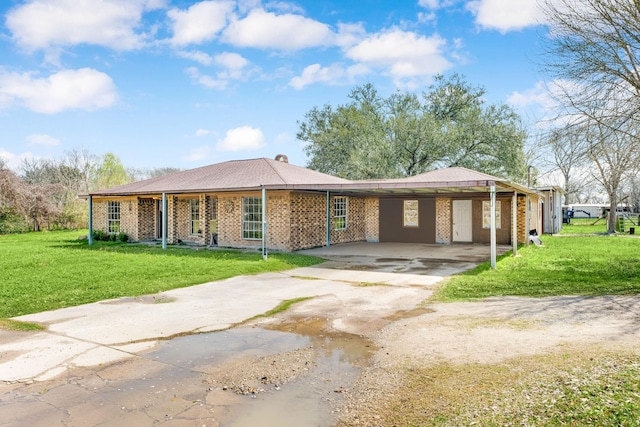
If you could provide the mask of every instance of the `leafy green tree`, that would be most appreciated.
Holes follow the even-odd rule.
[[[420,99],[415,93],[399,91],[386,98],[381,96],[371,83],[354,88],[349,95],[350,103],[336,107],[326,105],[322,108],[314,107],[305,116],[305,120],[299,123],[298,139],[306,142],[305,151],[310,158],[309,168],[351,179],[390,178],[416,175],[436,168],[450,166],[463,166],[496,175],[522,181],[526,174],[523,146],[526,137],[517,114],[506,105],[486,105],[483,99],[484,89],[471,86],[459,75],[454,74],[449,79],[438,75],[435,82]]]
[[[91,187],[94,189],[103,189],[125,184],[131,182],[131,177],[122,163],[119,157],[114,154],[109,152],[100,157],[94,167],[93,176],[93,181]]]

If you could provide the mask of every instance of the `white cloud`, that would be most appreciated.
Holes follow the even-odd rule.
[[[33,134],[26,137],[26,140],[29,146],[30,145],[55,146],[60,144],[59,140],[49,135],[43,134]]]
[[[34,159],[35,157],[32,153],[28,152],[23,153],[19,154],[15,154],[0,148],[0,157],[6,164],[9,169],[17,173],[20,171],[24,159]]]
[[[522,29],[526,27],[538,25],[543,21],[543,14],[538,5],[538,0],[475,0],[467,3],[467,9],[475,15],[476,19],[476,24],[485,29],[494,29],[504,33]]]
[[[204,52],[198,51],[180,51],[176,53],[181,57],[195,61],[207,66],[212,64],[214,60],[212,56]]]
[[[260,129],[247,126],[243,126],[237,128],[231,129],[226,132],[225,138],[219,141],[216,146],[216,149],[220,151],[232,151],[255,150],[263,147],[266,145],[262,131]]]
[[[415,77],[430,77],[438,73],[442,73],[453,65],[445,57],[442,51],[446,43],[444,39],[437,35],[429,37],[422,36],[412,32],[407,32],[397,29],[370,36],[355,46],[346,51],[346,56],[355,61],[368,65],[382,68],[396,80]]]
[[[249,63],[247,59],[236,53],[225,52],[215,56],[215,63],[221,66],[226,70],[222,73],[218,75],[221,78],[226,78],[241,79],[244,75],[243,71]]]
[[[205,146],[198,147],[189,151],[190,152],[181,158],[186,161],[194,162],[206,159],[209,155],[211,151],[210,145],[203,145]]]
[[[191,44],[198,44],[213,39],[219,31],[225,27],[234,9],[234,3],[229,1],[203,1],[190,6],[187,10],[173,9],[169,10],[167,14],[173,22],[173,31],[174,35],[171,41],[174,45],[181,46]]]
[[[215,56],[212,60],[222,69],[216,73],[215,77],[201,73],[196,67],[189,67],[186,71],[194,83],[204,86],[208,88],[221,90],[226,89],[231,80],[245,80],[254,70],[248,68],[249,61],[237,53],[224,52]]]
[[[215,133],[215,132],[210,130],[204,129],[198,129],[197,131],[196,129],[195,136],[198,137],[204,137]]]
[[[353,82],[354,77],[366,74],[370,72],[369,68],[362,64],[357,64],[346,68],[339,64],[333,64],[328,67],[323,67],[319,64],[313,64],[308,66],[304,69],[302,74],[291,79],[289,85],[299,90],[308,85],[320,82],[332,85],[344,84]]]
[[[35,77],[32,73],[10,73],[0,74],[0,105],[9,106],[13,104],[19,104],[35,112],[51,114],[71,109],[92,110],[109,107],[114,104],[117,98],[116,89],[112,80],[108,75],[90,68],[84,68],[76,70],[63,70],[44,78]]]
[[[312,47],[329,45],[333,43],[335,36],[329,27],[325,24],[299,15],[291,14],[276,15],[263,9],[255,9],[245,18],[234,21],[224,30],[223,35],[224,40],[235,46],[282,50],[297,50]]]
[[[223,79],[217,79],[212,77],[208,75],[203,74],[195,67],[191,67],[186,69],[186,73],[191,79],[193,83],[201,85],[210,89],[215,89],[222,90],[226,88],[229,80]]]
[[[120,50],[128,50],[138,48],[144,44],[146,35],[135,32],[141,21],[143,12],[161,7],[165,1],[141,0],[32,0],[9,11],[6,16],[6,25],[12,33],[13,40],[19,45],[29,51],[85,44],[93,44]]]
[[[419,0],[418,3],[419,6],[430,9],[437,9],[439,6],[439,0]]]
[[[350,24],[338,23],[338,32],[335,38],[336,45],[346,48],[350,47],[358,43],[366,37],[366,31],[364,27],[361,23],[354,24]]]
[[[507,102],[510,105],[517,108],[525,108],[533,105],[543,108],[551,108],[555,107],[555,103],[545,85],[543,82],[537,82],[534,87],[522,92],[515,91],[508,97]]]

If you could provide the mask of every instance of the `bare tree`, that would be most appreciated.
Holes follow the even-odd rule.
[[[542,8],[550,27],[545,64],[545,68],[552,78],[563,83],[556,86],[559,100],[565,108],[564,115],[570,117],[573,124],[585,129],[582,133],[587,139],[589,157],[596,171],[594,176],[608,194],[611,210],[608,232],[615,232],[615,214],[618,201],[618,194],[625,178],[633,174],[639,167],[640,154],[638,149],[640,141],[637,131],[640,125],[640,4],[637,0],[543,0]]]
[[[620,122],[616,125],[610,123],[606,126],[599,122],[594,122],[586,134],[589,156],[596,167],[595,179],[601,184],[609,197],[610,211],[608,226],[608,233],[615,232],[616,213],[621,191],[627,179],[631,177],[637,169],[640,162],[640,148],[635,129],[629,128],[629,122]]]
[[[545,143],[550,153],[550,157],[548,161],[553,170],[556,170],[561,173],[564,181],[565,201],[566,206],[574,202],[578,199],[578,195],[582,189],[584,181],[584,176],[580,172],[588,161],[587,143],[582,132],[574,127],[568,126],[563,128],[555,128],[549,131],[546,136]]]
[[[607,126],[609,119],[622,117],[633,120],[640,108],[640,2],[633,0],[543,0],[542,8],[545,13],[550,30],[547,40],[547,51],[545,69],[552,77],[572,82],[574,84],[562,86],[567,106],[584,114],[591,115],[593,105],[597,102],[599,108],[591,118]],[[609,100],[617,100],[613,108],[609,108]]]

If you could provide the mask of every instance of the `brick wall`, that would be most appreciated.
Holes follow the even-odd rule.
[[[155,211],[156,205],[154,200],[150,198],[142,198],[138,200],[138,238],[135,240],[145,240],[154,239],[156,236],[156,216]]]
[[[452,230],[452,216],[451,199],[447,198],[436,198],[436,243],[443,244],[451,244],[452,235],[451,237]]]
[[[291,242],[292,229],[291,212],[291,192],[271,192],[267,191],[267,247],[280,250],[287,251],[293,250]]]
[[[205,244],[204,234],[202,230],[203,222],[205,219],[205,212],[206,208],[205,203],[205,195],[197,195],[199,196],[185,197],[178,197],[175,206],[174,216],[176,221],[175,226],[177,240],[178,239],[185,242],[200,244]],[[199,214],[200,224],[199,233],[193,234],[191,232],[191,200],[199,200]]]
[[[379,242],[379,198],[375,197],[366,197],[365,200],[365,238],[367,242]]]
[[[178,215],[177,209],[178,199],[176,196],[167,195],[167,235],[167,242],[171,244],[177,243],[178,239],[177,225]]]
[[[335,196],[332,196],[331,201],[331,243],[334,244],[358,241],[364,241],[366,238],[366,221],[365,198],[361,197],[348,197],[347,227],[343,230],[335,230],[335,226],[333,217],[334,213]]]
[[[314,193],[307,193],[293,192],[291,195],[291,215],[290,220],[291,236],[290,249],[294,250],[322,246],[326,245],[326,195]]]
[[[132,241],[138,240],[138,208],[137,199],[133,198],[121,199],[93,199],[92,204],[93,215],[92,213],[93,229],[96,230],[102,230],[103,232],[107,232],[107,202],[111,200],[120,202],[120,211],[121,215],[120,224],[120,230],[128,235]]]
[[[526,228],[526,196],[520,194],[517,198],[517,229],[518,243],[527,243]]]
[[[223,193],[218,195],[218,214],[218,245],[224,247],[256,247],[261,243],[242,239],[242,196],[238,194],[229,194]]]

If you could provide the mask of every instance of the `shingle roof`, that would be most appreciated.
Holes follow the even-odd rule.
[[[257,190],[263,187],[270,190],[277,189],[335,191],[347,194],[427,193],[436,192],[487,192],[490,186],[496,185],[498,191],[515,191],[528,193],[533,191],[497,177],[461,167],[444,168],[405,178],[351,181],[287,163],[266,158],[254,159],[229,161],[171,174],[90,193],[99,196],[148,195],[165,193],[178,194],[220,191],[242,191]]]
[[[171,193],[186,193],[206,191],[241,190],[258,189],[262,186],[273,189],[284,189],[296,186],[315,185],[332,185],[349,184],[351,181],[287,163],[266,158],[229,161],[174,173],[169,175],[153,178],[89,193],[93,195],[123,195]]]

